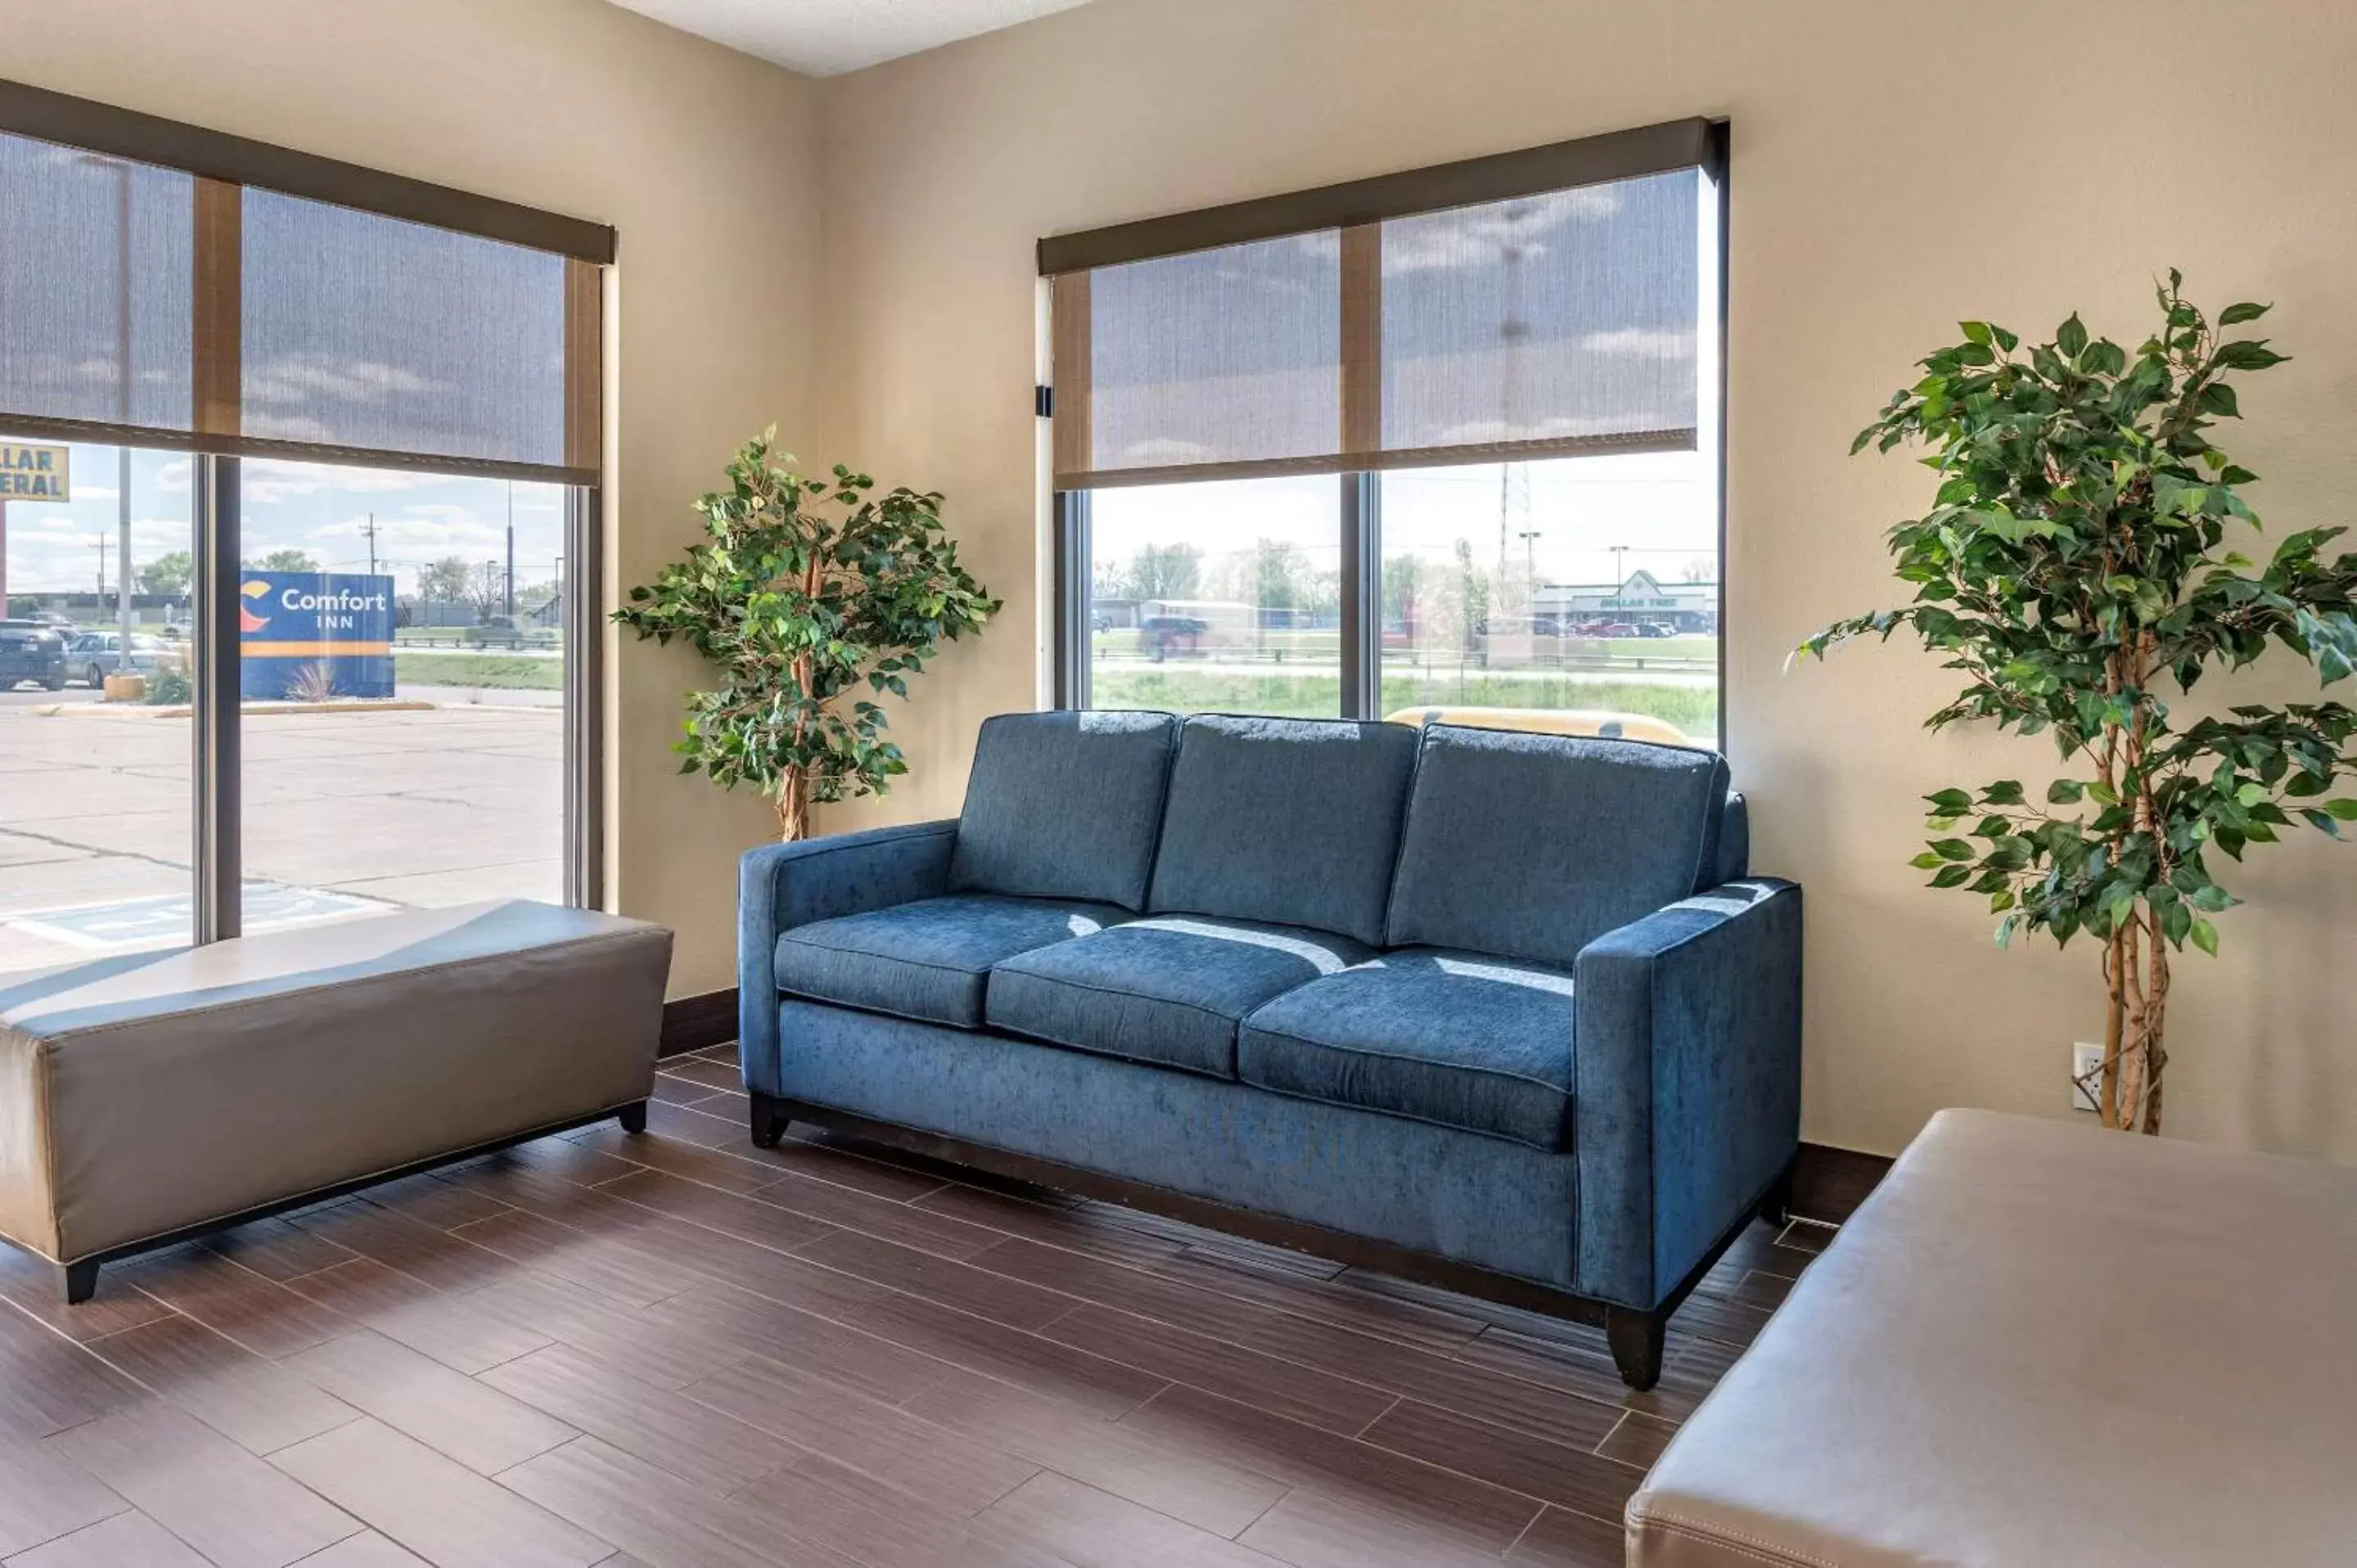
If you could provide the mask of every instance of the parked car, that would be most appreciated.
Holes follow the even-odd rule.
[[[1598,621],[1590,623],[1580,629],[1579,636],[1594,639],[1631,639],[1641,635],[1639,628],[1631,623],[1614,621]]]
[[[121,655],[123,637],[119,631],[84,632],[74,639],[69,650],[68,666],[72,675],[92,690],[102,687],[105,676],[126,668]],[[130,672],[149,673],[171,660],[174,651],[158,638],[134,633],[127,667]]]
[[[11,690],[27,680],[53,691],[61,689],[67,681],[68,659],[66,636],[42,621],[13,618],[0,621],[0,691]]]
[[[1173,653],[1191,653],[1197,650],[1203,634],[1208,630],[1208,623],[1196,618],[1178,616],[1147,617],[1140,625],[1140,639],[1145,650],[1155,662],[1161,662]]]
[[[1639,624],[1638,633],[1642,639],[1668,639],[1679,635],[1676,628],[1666,622],[1656,621]]]

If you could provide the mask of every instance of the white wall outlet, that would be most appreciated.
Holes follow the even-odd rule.
[[[2098,1110],[2097,1102],[2086,1086],[2087,1078],[2099,1069],[2104,1058],[2104,1046],[2078,1041],[2072,1047],[2072,1106],[2074,1111],[2093,1112]]]

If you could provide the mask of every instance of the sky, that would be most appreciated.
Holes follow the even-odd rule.
[[[300,549],[330,571],[362,573],[370,568],[369,520],[375,518],[377,568],[394,576],[397,594],[414,592],[419,564],[456,554],[474,564],[504,557],[511,490],[518,586],[553,582],[564,547],[564,491],[561,486],[251,458],[242,463],[242,558],[258,558],[281,549]],[[72,500],[68,504],[8,503],[6,547],[8,585],[13,594],[96,591],[102,542],[110,592],[115,582],[120,500],[118,447],[74,444],[71,448]],[[134,569],[191,544],[191,460],[186,454],[135,450],[131,454]]]
[[[1501,499],[1501,465],[1476,465],[1388,473],[1383,482],[1383,553],[1448,559],[1460,534],[1471,541],[1478,564],[1496,564],[1502,498],[1509,516],[1508,544],[1516,564],[1530,562],[1540,584],[1608,584],[1642,568],[1669,582],[1685,579],[1691,562],[1717,576],[1718,521],[1709,457],[1689,452],[1572,458],[1519,465],[1528,497],[1508,486]],[[1339,560],[1340,481],[1331,477],[1234,480],[1168,487],[1122,487],[1096,491],[1092,501],[1092,553],[1100,572],[1129,557],[1145,544],[1194,543],[1209,556],[1251,550],[1261,538],[1290,540],[1321,567],[1331,569]]]

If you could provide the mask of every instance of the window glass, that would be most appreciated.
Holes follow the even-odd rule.
[[[242,478],[241,653],[244,921],[247,931],[399,908],[435,908],[500,897],[564,901],[565,489],[550,485],[249,458]]]
[[[1382,263],[1383,445],[1393,452],[1523,442],[1648,438],[1655,446],[1693,445],[1697,417],[1697,208],[1706,183],[1697,170],[1678,171],[1395,220],[1383,224]]]
[[[1339,429],[1340,237],[1329,231],[1233,246],[1101,269],[1091,275],[1091,469],[1115,470],[1304,456],[1333,452]]]
[[[1088,609],[1091,705],[1108,708],[1253,712],[1304,716],[1340,715],[1340,480],[1323,476],[1110,489],[1090,497],[1092,576]]]
[[[1719,565],[1713,459],[1692,452],[1385,472],[1382,474],[1382,703],[1384,715],[1464,707],[1518,710],[1537,728],[1575,714],[1629,736],[1718,746]]]
[[[192,180],[190,177],[17,136],[0,134],[0,406],[18,415],[187,430],[191,419]]]
[[[187,704],[191,666],[188,593],[193,535],[186,456],[91,445],[21,442],[1,432],[0,522],[0,973],[189,942],[193,935],[191,734]]]
[[[259,189],[242,193],[242,429],[249,436],[387,451],[553,465],[565,463],[565,260],[552,253]]]

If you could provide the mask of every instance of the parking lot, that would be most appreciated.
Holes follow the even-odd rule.
[[[542,693],[484,693],[487,703],[453,703],[448,690],[427,691],[447,705],[407,711],[249,714],[242,730],[243,868],[251,908],[285,920],[385,907],[433,907],[497,897],[562,897],[562,710]],[[189,721],[135,708],[101,710],[91,692],[0,693],[0,972],[186,938],[192,815]]]

